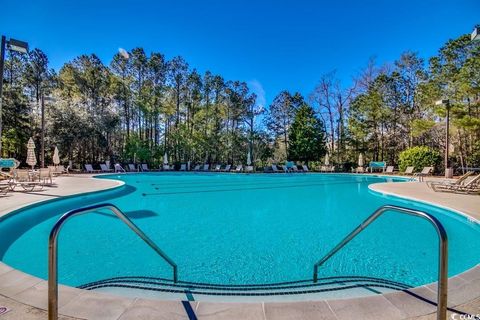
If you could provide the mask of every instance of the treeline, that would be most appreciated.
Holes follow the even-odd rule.
[[[448,98],[451,102],[452,161],[465,166],[480,166],[480,46],[465,35],[446,43],[435,56],[425,62],[417,53],[407,52],[391,65],[377,66],[373,60],[354,80],[351,87],[343,86],[333,72],[323,75],[312,93],[307,98],[298,93],[280,92],[268,108],[257,106],[256,97],[245,82],[227,80],[208,71],[202,75],[179,56],[168,61],[162,53],[147,53],[141,48],[118,52],[107,66],[94,54],[80,56],[65,64],[57,73],[49,68],[47,55],[35,48],[27,56],[9,51],[5,67],[3,103],[3,156],[25,160],[27,138],[34,136],[39,151],[41,131],[42,100],[44,104],[46,160],[48,164],[54,145],[59,147],[63,161],[71,160],[75,163],[95,163],[107,160],[124,162],[141,161],[155,165],[162,162],[166,152],[170,163],[190,161],[200,163],[247,163],[247,153],[257,166],[285,160],[320,161],[327,150],[332,162],[345,169],[354,164],[360,152],[364,153],[367,160],[383,160],[396,165],[400,151],[413,146],[424,145],[440,150],[444,148],[445,106],[435,106],[435,100]]]

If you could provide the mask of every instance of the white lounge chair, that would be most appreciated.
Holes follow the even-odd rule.
[[[147,172],[151,170],[149,169],[147,164],[146,163],[142,163],[141,166],[141,170],[145,172]]]
[[[96,173],[101,171],[99,170],[94,170],[92,165],[90,164],[85,164],[85,171],[88,173]]]
[[[219,164],[218,163],[215,167],[214,171],[218,172],[219,171],[221,170],[221,165]]]
[[[432,167],[424,167],[421,172],[417,173],[414,173],[413,176],[415,176],[419,178],[419,181],[423,181],[423,178],[428,175],[430,175],[433,171],[434,168]]]
[[[163,168],[162,166],[163,171],[170,171],[172,170],[169,164],[163,164]]]
[[[253,166],[246,166],[245,168],[245,172],[254,172],[254,170]]]
[[[204,164],[202,171],[209,171],[209,164]]]
[[[187,169],[187,165],[185,164],[181,164],[179,172],[180,171],[186,171]]]
[[[456,185],[460,185],[464,184],[465,180],[474,173],[473,171],[469,171],[455,180],[451,180],[433,181],[429,181],[427,182],[427,186],[432,188],[433,189],[438,186],[441,188],[442,187],[452,186]]]
[[[302,165],[303,171],[305,172],[309,172],[309,169],[307,165]]]
[[[101,170],[103,172],[112,172],[112,169],[108,168],[106,164],[100,164]]]
[[[196,165],[193,170],[194,171],[200,171],[200,165]]]
[[[279,173],[282,172],[278,169],[277,165],[273,164],[271,166],[273,172],[275,173]]]
[[[474,177],[469,181],[464,183],[465,184],[447,185],[436,185],[432,186],[433,190],[437,192],[449,192],[465,194],[480,194],[480,174],[478,174],[478,175]]]
[[[44,183],[35,179],[35,172],[24,170],[15,170],[13,174],[13,178],[10,182],[11,188],[13,191],[16,186],[20,186],[24,189],[23,190],[27,192],[31,192],[35,190],[35,188],[42,190],[44,186]]]
[[[224,169],[223,171],[225,172],[229,172],[231,169],[231,165],[229,164],[227,164]]]
[[[114,164],[114,170],[116,173],[121,172],[125,173],[126,171],[119,163],[115,163],[117,164]]]
[[[42,181],[44,185],[52,185],[53,183],[53,179],[52,174],[49,168],[40,168],[38,171],[38,179],[41,183]]]
[[[239,172],[243,171],[243,165],[238,165],[237,167],[236,165],[235,172]]]
[[[404,174],[407,175],[413,175],[414,173],[414,166],[409,166],[405,169]]]
[[[128,170],[131,172],[139,171],[138,170],[135,165],[136,164],[128,164]]]
[[[394,166],[387,166],[385,172],[387,174],[393,174],[394,172]]]

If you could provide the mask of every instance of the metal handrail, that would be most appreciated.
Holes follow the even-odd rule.
[[[439,266],[438,275],[437,298],[437,320],[445,320],[447,312],[447,298],[448,276],[448,240],[446,232],[443,226],[438,219],[431,215],[422,211],[415,210],[391,205],[385,205],[378,209],[348,235],[326,255],[314,265],[314,270],[313,281],[318,282],[318,267],[325,263],[328,260],[381,215],[387,211],[391,211],[398,212],[422,218],[430,222],[435,228],[439,238]]]
[[[108,209],[111,211],[132,230],[145,242],[173,268],[173,274],[174,282],[176,283],[178,279],[177,270],[177,265],[142,231],[117,207],[115,205],[106,203],[108,204],[102,204],[94,205],[72,210],[62,215],[51,230],[49,238],[48,274],[48,320],[58,320],[58,241],[57,241],[59,233],[62,227],[69,218],[79,215],[95,211],[99,209]]]

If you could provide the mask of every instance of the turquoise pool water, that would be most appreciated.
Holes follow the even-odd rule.
[[[480,226],[460,215],[431,206],[380,195],[369,191],[368,184],[395,180],[391,178],[356,175],[328,174],[273,174],[263,175],[191,173],[141,173],[100,177],[125,181],[125,186],[109,191],[66,198],[26,208],[0,220],[0,260],[15,268],[45,279],[47,275],[47,248],[48,234],[60,215],[71,209],[96,203],[109,202],[118,206],[178,264],[179,279],[185,281],[227,284],[256,284],[311,279],[313,264],[333,247],[348,233],[381,205],[389,204],[424,210],[434,215],[444,224],[449,236],[449,276],[461,273],[480,262]],[[414,286],[436,281],[438,242],[436,232],[427,222],[417,218],[388,212],[320,268],[319,277],[340,276],[372,276],[400,282]],[[59,279],[61,283],[74,286],[118,276],[145,276],[171,278],[171,268],[123,224],[106,210],[97,213],[76,217],[65,225],[59,239]]]

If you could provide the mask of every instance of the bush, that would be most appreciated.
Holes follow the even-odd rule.
[[[400,153],[399,158],[399,167],[400,171],[405,171],[406,167],[410,166],[414,166],[416,171],[423,169],[423,167],[433,166],[434,168],[438,167],[442,160],[442,158],[439,152],[430,148],[423,146],[417,146],[405,150]]]

